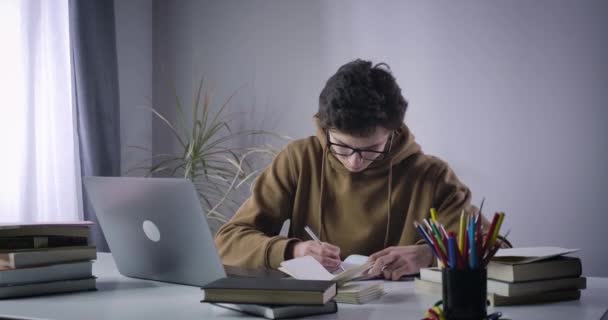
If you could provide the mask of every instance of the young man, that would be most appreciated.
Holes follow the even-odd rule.
[[[231,220],[217,232],[215,241],[224,264],[255,268],[277,268],[283,260],[310,254],[330,271],[337,269],[342,259],[351,254],[369,255],[374,262],[372,273],[382,273],[386,279],[398,279],[403,275],[417,273],[420,268],[430,266],[434,259],[430,247],[426,245],[414,228],[414,223],[428,217],[430,208],[436,208],[438,212],[437,220],[452,231],[457,231],[461,210],[471,214],[478,210],[471,205],[471,192],[456,176],[446,163],[437,158],[424,154],[403,120],[408,105],[387,65],[382,63],[374,66],[368,61],[356,60],[341,67],[327,82],[320,95],[318,112],[314,118],[317,129],[316,136],[292,142],[278,154],[272,163],[258,178],[252,190],[252,196],[244,203]],[[285,219],[291,219],[289,238],[277,236]],[[304,229],[308,225],[322,242],[313,241]]]

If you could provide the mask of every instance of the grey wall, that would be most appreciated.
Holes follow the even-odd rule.
[[[152,115],[146,108],[152,107],[152,56],[152,2],[148,0],[130,0],[128,1],[115,1],[115,14],[119,87],[121,118],[121,166],[123,175],[142,175],[145,171],[134,169],[140,166],[149,166],[152,153]],[[149,149],[145,151],[140,148]]]
[[[321,7],[318,1],[288,1],[283,3],[267,1],[155,1],[154,79],[155,83],[155,101],[173,120],[174,100],[169,86],[173,80],[178,96],[183,97],[187,110],[192,106],[195,86],[202,77],[206,77],[206,86],[218,106],[234,93],[238,91],[231,104],[231,112],[238,112],[245,116],[236,118],[237,125],[258,129],[271,129],[297,137],[308,135],[312,128],[310,122],[301,119],[311,119],[326,73],[322,64],[323,50]],[[155,118],[155,125],[161,129],[154,132],[154,150],[171,151],[164,126]],[[247,123],[237,122],[246,119]]]
[[[601,196],[608,190],[608,143],[605,139],[608,129],[603,123],[608,117],[608,32],[608,3],[604,1],[435,1],[431,2],[415,1],[158,1],[153,6],[153,74],[154,102],[172,117],[171,99],[166,90],[168,81],[174,81],[179,96],[192,97],[195,82],[204,74],[218,102],[242,86],[232,106],[245,114],[242,125],[250,127],[264,126],[297,138],[313,133],[311,118],[317,108],[317,97],[326,79],[342,64],[358,57],[389,63],[411,106],[405,118],[426,152],[439,156],[449,162],[463,181],[473,190],[475,204],[485,195],[487,212],[506,211],[505,230],[511,229],[511,238],[516,245],[551,245],[580,248],[586,274],[608,276],[608,260],[603,242],[604,229],[608,223],[608,206]],[[173,149],[166,131],[155,121],[153,140],[154,152]]]

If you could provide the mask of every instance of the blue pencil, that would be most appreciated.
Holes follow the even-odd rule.
[[[472,220],[471,218],[468,232],[469,240],[469,251],[470,249],[469,258],[469,266],[472,270],[476,268],[476,262],[477,258],[475,237],[475,223],[473,218]]]
[[[422,236],[431,248],[433,252],[433,253],[437,258],[441,258],[440,257],[435,249],[435,248],[432,242],[429,237],[426,233],[422,227],[422,226],[417,223],[415,223],[415,226],[417,230]]]
[[[449,237],[448,235],[448,242],[449,260],[450,268],[455,270],[457,261],[456,256],[456,249],[457,251],[456,244],[456,240],[454,236],[450,235]]]

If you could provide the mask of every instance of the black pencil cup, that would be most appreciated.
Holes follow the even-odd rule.
[[[487,316],[487,309],[486,305],[487,293],[487,272],[485,268],[460,270],[456,269],[442,268],[443,309],[447,320],[480,320]]]

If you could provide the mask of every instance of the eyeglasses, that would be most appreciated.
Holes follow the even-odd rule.
[[[390,138],[386,138],[390,140],[389,144],[385,144],[385,151],[380,151],[365,149],[353,148],[349,146],[341,144],[331,142],[329,133],[330,132],[326,131],[327,140],[329,149],[331,153],[336,155],[348,157],[356,153],[363,159],[369,161],[376,161],[384,159],[390,151],[392,145],[393,137],[394,133],[391,133]]]

